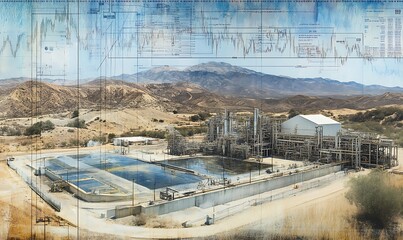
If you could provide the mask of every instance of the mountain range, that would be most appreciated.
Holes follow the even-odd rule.
[[[337,98],[299,95],[275,99],[258,99],[228,96],[212,92],[196,84],[187,82],[167,83],[156,83],[138,84],[117,80],[94,80],[78,87],[74,86],[66,86],[34,81],[27,81],[5,90],[0,94],[0,117],[25,117],[70,111],[80,108],[98,110],[135,108],[148,109],[156,109],[167,112],[194,113],[202,111],[215,112],[221,112],[225,109],[241,111],[249,111],[256,106],[267,112],[287,112],[291,109],[296,109],[300,111],[317,111],[325,109],[337,109],[341,108],[360,109],[366,109],[386,105],[399,104],[403,103],[403,93],[389,93],[373,96],[360,96]]]
[[[217,94],[245,98],[271,99],[297,95],[316,96],[331,96],[335,97],[365,95],[380,95],[387,92],[394,93],[403,93],[403,88],[399,87],[387,87],[379,85],[365,85],[355,82],[342,82],[334,80],[322,78],[294,78],[283,76],[279,76],[262,73],[221,62],[209,62],[196,65],[183,69],[179,69],[168,66],[155,67],[149,70],[140,72],[135,74],[124,74],[112,77],[103,77],[94,80],[120,80],[131,83],[174,83],[183,82],[195,84]],[[29,78],[17,78],[13,79],[6,79],[0,80],[0,93],[5,90],[18,84],[30,80]],[[43,82],[67,86],[77,84],[76,80],[58,79],[42,79],[39,81]],[[93,81],[94,79],[80,79],[80,85]]]
[[[354,82],[343,82],[321,78],[293,78],[289,77],[272,75],[258,72],[226,63],[218,62],[209,62],[200,64],[181,70],[167,66],[158,67],[131,75],[125,74],[114,77],[113,79],[119,79],[130,82],[143,83],[164,83],[187,82],[197,84],[213,92],[225,95],[240,97],[263,98],[276,98],[297,95],[320,96],[345,96],[368,95],[379,95],[386,92],[399,93],[403,93],[403,88],[399,87],[386,87],[379,85],[365,85]]]
[[[258,107],[267,112],[286,112],[292,109],[316,111],[326,109],[348,108],[353,109],[365,109],[394,104],[401,105],[403,101],[403,89],[399,87],[394,88],[375,85],[367,86],[353,82],[342,82],[319,78],[293,78],[271,75],[257,72],[225,63],[210,62],[193,66],[182,70],[167,66],[157,67],[137,74],[116,76],[112,78],[99,78],[94,80],[86,79],[81,81],[78,87],[76,83],[66,80],[41,79],[33,81],[28,78],[19,78],[0,80],[0,116],[11,117],[25,117],[73,110],[79,108],[95,109],[122,108],[151,108],[166,111],[176,111],[184,113],[202,111],[217,112],[225,109],[248,110]]]

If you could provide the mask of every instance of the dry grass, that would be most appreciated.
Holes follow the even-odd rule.
[[[10,205],[9,204],[10,209],[9,216],[9,221],[10,221],[9,225],[8,234],[7,238],[25,239],[29,239],[31,235],[31,227],[30,229],[31,224],[30,222],[31,220],[30,215],[26,213],[30,213],[30,208],[27,206],[23,206],[22,208],[18,208],[14,206]]]
[[[359,234],[356,229],[351,227],[351,216],[356,212],[356,208],[350,204],[342,194],[337,197],[322,201],[316,204],[309,205],[308,207],[301,209],[295,212],[290,212],[289,217],[285,219],[282,225],[279,229],[279,234],[289,233],[289,234],[297,236],[305,236],[309,238],[319,239],[323,238],[328,239],[364,239],[368,239],[366,237]]]
[[[304,236],[310,239],[375,239],[401,239],[403,228],[401,221],[390,228],[381,230],[373,229],[367,224],[357,221],[355,217],[357,212],[357,208],[349,203],[343,194],[312,204],[305,208],[299,209],[295,212],[290,212],[287,217],[275,232],[280,235]],[[403,176],[390,174],[390,180],[393,185],[403,187]]]
[[[265,224],[264,221],[260,225],[248,226],[235,232],[229,232],[216,236],[207,239],[277,239],[281,240],[296,239],[326,239],[343,240],[392,239],[403,239],[403,233],[402,218],[398,224],[396,224],[397,229],[391,234],[390,230],[374,230],[368,225],[363,224],[357,221],[354,217],[357,212],[356,207],[350,204],[343,194],[339,194],[315,201],[308,205],[298,206],[284,213],[286,217],[281,221],[271,224]],[[396,184],[401,184],[402,178],[396,178]]]
[[[155,216],[156,215],[152,215],[138,214],[140,215],[126,217],[124,218],[118,219],[117,218],[116,223],[121,224],[133,226],[142,226],[146,228],[182,228],[181,223],[177,222],[172,219],[167,219]]]
[[[403,175],[394,174],[390,174],[390,181],[391,185],[392,185],[396,187],[403,187]],[[403,166],[403,163],[401,163],[402,164]]]

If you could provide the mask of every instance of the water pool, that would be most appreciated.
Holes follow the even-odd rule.
[[[109,172],[115,175],[136,183],[150,189],[155,189],[179,185],[196,183],[202,180],[203,178],[195,175],[179,171],[173,170],[156,165],[144,162],[137,159],[119,155],[107,154],[86,154],[79,157],[79,162],[83,163],[95,168]],[[91,171],[80,169],[79,174],[75,168],[66,163],[73,163],[77,161],[76,156],[62,156],[55,159],[49,160],[47,164],[48,169],[57,172],[63,179],[71,181],[77,181],[77,179],[86,179],[91,178]],[[80,189],[81,187],[81,180],[80,181]]]
[[[193,170],[198,173],[205,175],[211,176],[217,178],[222,178],[224,173],[224,177],[231,177],[257,171],[259,170],[259,163],[236,160],[227,158],[217,157],[203,157],[201,158],[195,158],[175,160],[170,160],[165,163],[169,163],[168,164],[188,169]],[[261,173],[272,165],[264,164],[260,164]]]

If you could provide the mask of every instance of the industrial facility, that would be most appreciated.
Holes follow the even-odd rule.
[[[201,143],[189,142],[177,132],[173,131],[168,139],[168,147],[169,153],[176,155],[190,154],[200,152],[207,154],[214,154],[241,159],[254,158],[258,160],[264,157],[274,156],[292,160],[306,161],[322,163],[342,163],[357,169],[362,166],[369,167],[379,166],[388,168],[398,165],[398,146],[391,140],[369,133],[356,132],[343,129],[340,123],[328,117],[319,114],[311,115],[298,115],[289,119],[271,117],[261,114],[260,110],[255,108],[252,116],[239,116],[229,111],[212,117],[207,123],[208,130],[205,142]]]
[[[339,122],[322,115],[298,115],[291,118],[268,116],[255,107],[253,113],[236,113],[229,111],[215,115],[205,122],[207,131],[203,140],[195,141],[181,135],[175,128],[171,128],[166,142],[146,137],[133,137],[115,138],[113,142],[114,150],[102,152],[90,149],[77,155],[69,152],[44,154],[34,161],[30,156],[20,157],[7,163],[11,168],[16,170],[38,195],[58,212],[76,201],[68,203],[60,198],[59,192],[65,191],[88,204],[103,202],[107,208],[95,210],[102,218],[122,218],[127,216],[143,214],[150,215],[163,215],[195,207],[202,212],[206,209],[255,196],[284,188],[281,193],[259,199],[260,203],[289,196],[297,192],[320,186],[326,182],[344,175],[349,168],[374,167],[390,168],[398,165],[398,148],[394,141],[372,134],[351,131],[343,128]],[[219,212],[214,214],[217,218],[228,216],[228,209],[224,208]],[[247,200],[244,206],[254,206],[259,202]],[[183,226],[188,227],[197,220],[183,222]],[[232,213],[243,210],[243,207],[234,207]]]

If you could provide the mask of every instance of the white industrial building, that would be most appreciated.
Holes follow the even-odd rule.
[[[318,133],[322,130],[323,132],[323,136],[336,136],[341,129],[341,123],[338,122],[328,117],[324,116],[320,114],[316,114],[314,115],[298,115],[286,121],[281,124],[281,132],[287,134],[302,135],[313,136]]]

